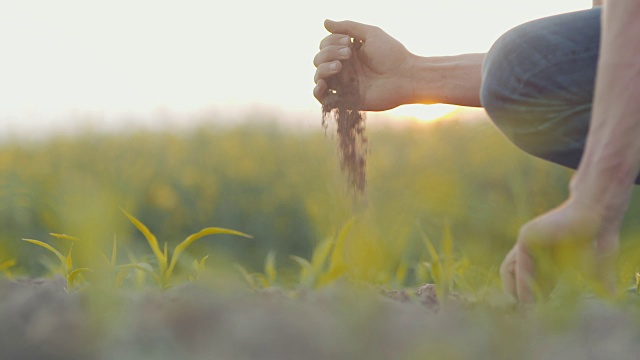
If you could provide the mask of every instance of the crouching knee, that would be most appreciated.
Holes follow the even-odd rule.
[[[558,115],[556,111],[558,107],[550,103],[557,101],[549,96],[547,80],[539,75],[543,72],[544,62],[539,59],[542,55],[537,47],[531,45],[540,42],[539,35],[537,39],[529,24],[525,24],[511,30],[498,39],[487,54],[483,64],[480,97],[482,105],[495,125],[519,148],[532,155],[543,158],[548,158],[553,135],[550,131]]]
[[[542,151],[533,140],[531,136],[539,122],[533,118],[536,112],[531,107],[531,103],[528,94],[523,94],[522,49],[522,43],[517,28],[502,36],[492,47],[485,57],[482,72],[482,84],[480,94],[481,103],[492,121],[516,146],[533,155],[540,156]]]

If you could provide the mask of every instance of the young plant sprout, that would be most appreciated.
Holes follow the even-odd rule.
[[[72,256],[73,244],[81,240],[72,236],[62,234],[50,233],[50,235],[59,239],[65,239],[73,242],[66,257],[59,251],[52,246],[42,241],[30,239],[21,239],[24,241],[37,245],[46,249],[55,254],[59,260],[63,269],[63,273],[67,281],[67,289],[72,289],[75,285],[78,276],[84,272],[93,271],[92,269],[84,267],[74,269]]]
[[[252,238],[252,236],[238,231],[222,228],[211,227],[203,229],[197,233],[191,235],[175,247],[170,257],[168,251],[168,244],[164,242],[164,250],[160,249],[157,239],[149,230],[146,226],[132,215],[121,209],[127,217],[146,238],[158,262],[158,271],[155,275],[157,281],[161,287],[166,288],[170,286],[170,280],[180,255],[195,241],[207,235],[222,234],[236,235],[248,238]],[[204,265],[204,260],[201,260],[203,267]]]

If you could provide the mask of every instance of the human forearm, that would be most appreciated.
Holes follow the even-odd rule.
[[[592,0],[592,6],[594,7],[598,6],[602,6],[604,4],[604,0]]]
[[[441,57],[413,57],[411,67],[412,93],[405,103],[431,104],[440,103],[467,106],[473,106],[480,107],[481,69],[485,54],[464,54],[464,55]]]
[[[634,181],[640,169],[640,83],[640,20],[640,1],[612,1],[603,8],[603,22],[600,54],[590,129],[582,161],[572,181],[571,188],[572,196],[599,213],[603,219],[604,231],[617,232],[627,207]]]

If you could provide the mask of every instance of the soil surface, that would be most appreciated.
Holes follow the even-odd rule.
[[[52,280],[0,281],[0,359],[9,359],[279,359],[550,359],[562,354],[562,359],[636,359],[640,351],[638,305],[624,306],[593,300],[579,302],[569,311],[556,309],[554,303],[529,312],[509,305],[491,306],[452,299],[443,302],[436,297],[434,285],[425,285],[416,290],[383,291],[342,286],[334,286],[306,292],[274,288],[260,292],[245,291],[223,292],[191,284],[162,291],[106,291],[88,288],[68,293],[61,278]]]

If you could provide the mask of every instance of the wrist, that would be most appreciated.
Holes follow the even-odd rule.
[[[572,198],[578,199],[595,211],[601,214],[603,218],[624,214],[628,206],[633,188],[635,177],[631,171],[629,166],[625,167],[619,162],[613,160],[607,161],[592,161],[587,152],[583,157],[582,163],[570,181],[570,193]]]
[[[484,54],[465,54],[456,56],[432,57],[424,57],[412,55],[409,61],[408,79],[412,86],[406,103],[417,104],[431,104],[440,103],[467,106],[480,106],[479,93],[481,82],[481,70]]]
[[[444,88],[448,86],[446,79],[449,70],[442,58],[434,58],[412,55],[409,61],[408,82],[411,86],[411,90],[407,99],[407,104],[428,104],[443,103],[445,98],[444,93],[449,92]]]
[[[603,240],[608,239],[617,238],[629,203],[632,190],[632,184],[625,186],[606,181],[603,177],[593,176],[589,177],[579,172],[575,174],[570,183],[570,194],[569,201],[579,207],[589,212],[599,224],[600,232],[598,238]]]

